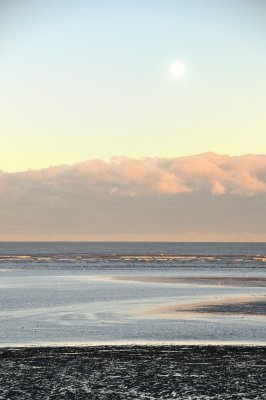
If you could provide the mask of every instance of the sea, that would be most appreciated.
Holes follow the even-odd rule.
[[[219,243],[75,242],[1,242],[0,247],[0,346],[72,345],[135,344],[237,344],[266,345],[266,243]]]

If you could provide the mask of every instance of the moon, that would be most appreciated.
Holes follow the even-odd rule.
[[[173,76],[177,78],[181,77],[185,72],[185,66],[182,62],[176,61],[172,63],[170,67],[170,71]]]

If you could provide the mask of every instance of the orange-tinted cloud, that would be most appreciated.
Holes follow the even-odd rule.
[[[169,159],[155,158],[132,159],[125,157],[115,157],[109,162],[98,160],[91,160],[70,166],[51,167],[37,171],[30,170],[25,172],[9,174],[1,173],[0,178],[1,185],[5,182],[11,186],[23,185],[23,191],[38,186],[58,188],[71,185],[89,190],[100,190],[115,193],[134,193],[138,195],[149,193],[175,194],[189,192],[206,191],[215,194],[231,194],[252,195],[266,191],[266,155],[247,155],[238,157],[217,155],[210,152],[206,154]]]
[[[157,158],[132,159],[125,157],[116,157],[107,162],[100,160],[91,160],[70,166],[66,165],[35,171],[31,170],[17,173],[8,173],[0,172],[0,238],[4,235],[27,234],[54,234],[58,237],[65,234],[90,235],[100,237],[104,235],[146,235],[156,236],[192,232],[194,236],[201,233],[208,236],[211,232],[230,235],[234,232],[248,237],[249,232],[260,235],[265,233],[266,197],[266,155],[248,155],[236,157],[207,153],[201,155],[181,157],[171,159]]]

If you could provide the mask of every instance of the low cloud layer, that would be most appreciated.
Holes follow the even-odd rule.
[[[130,239],[130,235],[142,238],[172,238],[176,240],[183,235],[189,240],[189,231],[194,239],[201,235],[248,235],[265,235],[266,193],[266,155],[248,155],[236,157],[208,153],[200,155],[174,158],[170,159],[157,158],[132,159],[124,157],[113,158],[110,162],[91,160],[70,166],[64,165],[36,171],[31,170],[17,173],[0,172],[0,239],[31,237],[44,237],[49,239],[49,235],[55,235],[57,239],[66,235],[73,239],[78,234],[84,238],[95,239],[107,238]]]

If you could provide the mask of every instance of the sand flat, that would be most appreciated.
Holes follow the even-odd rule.
[[[207,300],[198,300],[190,302],[181,303],[174,305],[163,305],[160,307],[153,307],[143,310],[144,313],[157,314],[163,317],[169,318],[169,316],[176,318],[181,318],[198,317],[203,313],[211,315],[220,314],[224,314],[228,316],[232,315],[254,316],[259,317],[257,316],[266,317],[266,295],[234,295],[232,296],[227,296],[205,299]]]
[[[214,399],[229,400],[233,399],[260,400],[266,399],[266,383],[265,379],[266,357],[266,347],[254,346],[194,346],[190,345],[180,346],[116,346],[64,347],[7,348],[0,351],[0,397],[4,399],[21,400],[33,399],[38,400],[45,399],[63,399],[67,400],[78,399],[132,400],[147,399],[175,399],[179,400]]]
[[[172,277],[138,276],[117,276],[108,279],[136,282],[157,283],[184,284],[207,285],[231,286],[250,287],[266,287],[266,277],[223,277],[225,276],[211,277],[200,276],[194,277]]]

